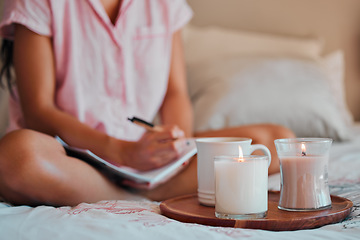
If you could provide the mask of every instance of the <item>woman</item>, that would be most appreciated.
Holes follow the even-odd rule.
[[[0,141],[0,194],[13,204],[26,204],[75,205],[81,202],[94,202],[106,199],[123,199],[127,196],[124,190],[111,182],[95,169],[78,159],[67,156],[64,149],[53,137],[57,135],[73,146],[90,150],[101,157],[119,165],[124,165],[143,170],[153,169],[174,160],[184,146],[184,137],[197,136],[234,136],[251,137],[253,142],[267,145],[275,157],[274,138],[293,137],[293,133],[286,128],[272,125],[255,125],[194,134],[192,127],[192,111],[187,90],[180,29],[191,17],[192,13],[184,0],[161,1],[157,0],[140,1],[130,0],[86,0],[82,1],[62,0],[6,0],[4,17],[0,25],[2,36],[13,41],[13,51],[7,50],[14,63],[16,83],[11,101],[9,133]],[[196,191],[196,161],[192,161],[189,167],[166,183],[153,190],[141,193],[152,199],[158,200]],[[159,131],[147,132],[127,121],[127,117],[138,116],[152,120],[159,111],[162,124]],[[273,160],[269,172],[278,171],[278,162]]]

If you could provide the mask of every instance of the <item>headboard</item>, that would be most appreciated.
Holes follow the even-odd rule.
[[[346,99],[349,107],[356,121],[360,121],[360,28],[360,0],[221,0],[187,0],[194,12],[194,17],[191,24],[198,26],[205,26],[210,25],[235,29],[304,37],[313,36],[321,38],[324,42],[324,55],[340,48],[345,53],[345,83]]]

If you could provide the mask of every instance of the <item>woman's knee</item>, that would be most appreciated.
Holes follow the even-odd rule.
[[[14,164],[18,164],[18,160],[22,162],[32,158],[37,149],[41,147],[41,139],[44,138],[51,137],[41,133],[32,130],[24,129],[16,130],[9,133],[3,137],[0,141],[0,166],[4,164],[5,165],[12,163]]]
[[[38,156],[38,151],[41,146],[41,142],[48,139],[53,139],[52,137],[30,130],[23,129],[11,132],[4,136],[0,141],[0,178],[7,188],[20,188],[25,185],[29,178],[31,176],[40,169],[42,159]]]
[[[270,129],[270,133],[273,137],[274,138],[292,138],[296,137],[295,133],[290,129],[282,125],[274,124],[269,124],[268,127]]]
[[[294,138],[295,134],[288,128],[284,126],[276,124],[263,124],[257,126],[252,133],[251,139],[252,138],[253,139],[253,143],[261,143],[267,145],[267,144],[271,144],[272,145],[275,139],[286,138]]]

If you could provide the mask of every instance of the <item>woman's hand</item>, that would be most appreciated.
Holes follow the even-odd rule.
[[[166,126],[156,126],[153,131],[147,131],[138,142],[127,142],[122,148],[122,164],[139,170],[144,171],[155,169],[165,165],[176,159],[181,153],[184,149],[186,145],[185,134],[180,128],[175,125],[168,125]]]

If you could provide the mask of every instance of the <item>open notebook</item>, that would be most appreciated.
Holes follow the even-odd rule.
[[[188,143],[186,148],[179,158],[172,162],[160,168],[154,170],[146,171],[139,171],[135,169],[129,167],[121,166],[116,166],[110,163],[96,155],[88,150],[76,148],[68,145],[62,139],[57,136],[56,139],[62,144],[66,151],[69,156],[75,157],[80,159],[88,163],[98,169],[110,178],[116,181],[121,183],[125,183],[130,181],[130,185],[134,187],[145,188],[150,189],[155,187],[169,179],[182,169],[189,162],[190,158],[196,154],[196,145],[194,139],[188,139]]]

